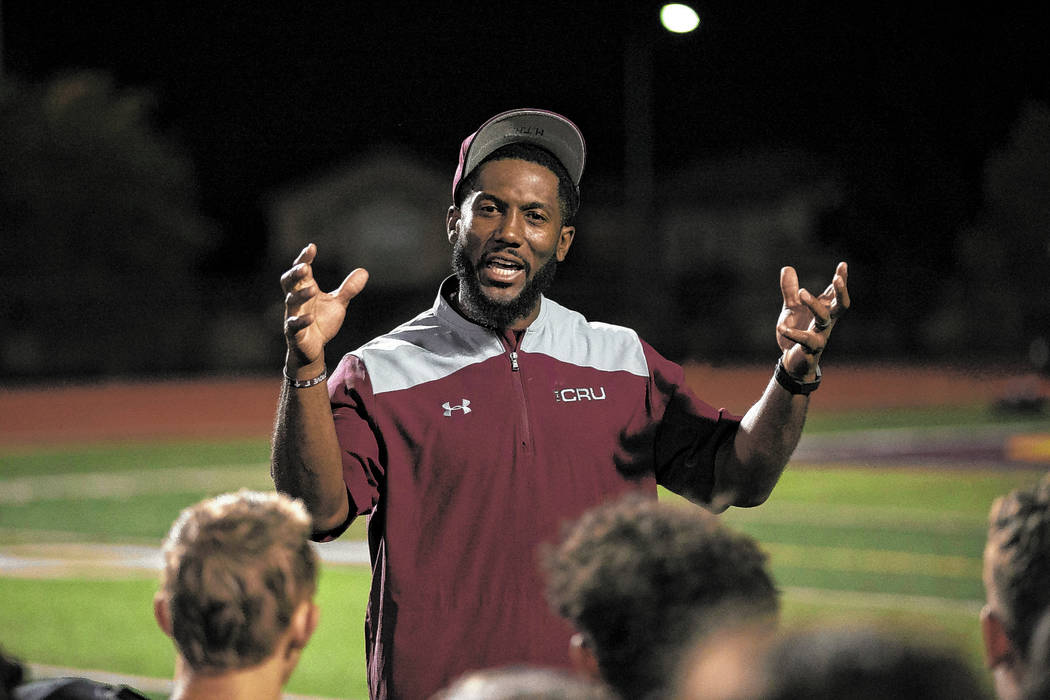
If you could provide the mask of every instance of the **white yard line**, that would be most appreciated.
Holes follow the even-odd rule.
[[[0,504],[25,504],[30,502],[76,498],[130,498],[138,495],[202,490],[211,492],[233,490],[243,487],[259,490],[273,490],[267,463],[225,465],[202,468],[164,468],[111,472],[48,474],[0,479]]]
[[[0,576],[23,577],[55,577],[71,571],[81,572],[87,568],[101,574],[107,571],[122,570],[159,572],[163,562],[160,547],[130,545],[87,543],[56,543],[39,542],[0,546]],[[324,563],[330,565],[370,565],[367,542],[347,540],[313,545]]]
[[[867,592],[847,591],[802,587],[786,587],[782,589],[785,599],[806,603],[855,608],[864,608],[880,610],[904,610],[914,612],[927,612],[948,613],[978,617],[984,601],[927,596]]]
[[[847,527],[901,531],[919,530],[939,534],[949,534],[973,532],[983,535],[987,526],[984,521],[964,512],[890,506],[844,505],[779,501],[774,498],[761,508],[745,508],[728,510],[722,517],[729,523],[737,522]]]

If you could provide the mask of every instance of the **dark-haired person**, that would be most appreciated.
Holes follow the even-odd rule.
[[[576,633],[572,639],[570,655],[576,669],[584,675],[607,682],[622,697],[637,700],[666,697],[683,656],[706,627],[721,621],[727,610],[733,612],[735,624],[751,623],[775,630],[779,608],[778,593],[763,552],[751,537],[729,530],[717,516],[701,509],[644,498],[641,494],[629,494],[623,498],[589,510],[567,528],[560,543],[544,548],[543,562],[549,602],[554,610],[573,623]]]
[[[773,637],[749,635],[746,630],[709,639],[690,660],[692,666],[684,669],[684,683],[670,696],[676,700],[982,700],[988,696],[979,682],[976,672],[957,651],[897,632],[853,624],[836,623],[786,630]]]
[[[313,600],[317,584],[318,558],[310,542],[311,520],[303,505],[281,494],[241,491],[204,500],[182,511],[165,540],[161,586],[154,599],[154,613],[159,626],[174,642],[176,653],[174,700],[212,699],[278,700],[317,624],[320,612]]]
[[[1033,634],[1040,619],[1050,608],[1050,474],[1033,487],[1016,489],[994,501],[990,509],[988,535],[984,553],[983,574],[986,602],[981,614],[981,625],[986,661],[993,674],[997,694],[1000,700],[1014,700],[1020,697],[1030,664],[1029,654],[1033,646]]]
[[[342,325],[350,300],[364,288],[368,272],[355,269],[334,292],[322,293],[312,273],[317,247],[308,244],[280,280],[285,294],[286,380],[279,399],[272,451],[272,472],[277,489],[303,499],[314,517],[317,540],[336,538],[356,516],[368,514],[373,580],[366,625],[370,688],[378,698],[424,698],[468,670],[512,664],[567,665],[564,640],[570,628],[547,608],[535,562],[535,545],[556,535],[559,524],[602,501],[636,489],[655,496],[657,483],[715,509],[759,504],[769,495],[797,443],[811,392],[819,381],[818,363],[833,326],[849,305],[845,263],[839,264],[831,284],[818,296],[800,288],[793,267],[781,270],[783,307],[776,329],[782,358],[764,394],[742,419],[702,402],[686,385],[682,368],[662,357],[631,329],[592,322],[543,295],[573,243],[585,153],[584,139],[571,120],[543,109],[519,109],[494,116],[462,142],[446,222],[455,274],[441,283],[433,308],[344,356],[329,377],[323,350]]]

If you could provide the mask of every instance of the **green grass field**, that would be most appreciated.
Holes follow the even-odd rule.
[[[150,602],[156,587],[156,573],[84,565],[45,578],[24,576],[16,561],[34,544],[103,542],[157,546],[181,508],[202,498],[241,487],[269,489],[266,439],[219,443],[170,442],[35,449],[0,449],[0,642],[7,652],[27,662],[168,679],[173,667],[172,647],[153,622]],[[959,649],[983,677],[977,614],[982,601],[980,563],[986,514],[993,498],[1016,487],[1033,484],[1045,471],[1037,465],[1001,470],[896,468],[870,465],[818,466],[792,463],[768,503],[757,509],[729,510],[723,518],[731,526],[754,536],[768,553],[775,576],[784,593],[784,623],[790,625],[829,621],[884,625]],[[370,572],[364,566],[325,566],[319,588],[322,622],[287,690],[292,694],[365,699],[363,621]],[[998,419],[983,411],[897,413],[882,423],[873,415],[816,416],[808,430],[827,431],[870,425],[988,424]],[[363,521],[343,537],[364,539]],[[1033,429],[1047,430],[1046,418],[1033,422]]]

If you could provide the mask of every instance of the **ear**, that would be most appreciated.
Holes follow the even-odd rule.
[[[312,636],[319,622],[320,610],[317,604],[310,599],[300,604],[293,615],[289,628],[290,634],[290,649],[300,649],[304,648]]]
[[[461,219],[461,214],[460,209],[454,205],[449,207],[446,218],[446,229],[449,242],[453,242],[458,232],[458,224]]]
[[[575,672],[587,678],[595,680],[601,680],[597,659],[587,643],[583,634],[577,633],[570,638],[569,649],[569,655],[572,666]]]
[[[571,226],[562,226],[556,250],[556,259],[560,262],[564,261],[574,239],[575,228]]]
[[[993,669],[1012,660],[1014,654],[1012,644],[1007,636],[1004,624],[997,613],[992,610],[990,606],[986,605],[982,608],[980,619],[986,664],[989,669]]]
[[[166,597],[161,591],[157,591],[154,596],[153,601],[153,606],[154,616],[160,629],[169,637],[173,637],[171,621]]]

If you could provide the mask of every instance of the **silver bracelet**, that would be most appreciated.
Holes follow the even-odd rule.
[[[320,375],[311,379],[299,381],[289,375],[285,367],[283,371],[285,377],[292,387],[298,389],[312,387],[326,380],[327,376],[327,368],[324,367]]]

